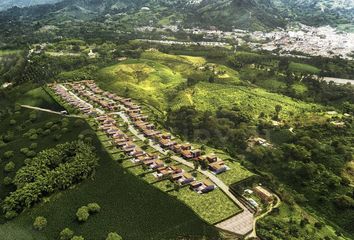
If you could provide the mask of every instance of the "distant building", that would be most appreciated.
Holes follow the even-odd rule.
[[[261,186],[256,186],[258,187],[254,187],[253,190],[263,201],[268,202],[272,202],[273,200],[273,194],[271,193],[267,190]]]

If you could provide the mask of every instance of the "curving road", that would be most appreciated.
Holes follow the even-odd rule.
[[[255,218],[254,219],[253,225],[253,229],[251,233],[248,235],[247,235],[246,239],[251,238],[257,238],[256,228],[256,224],[258,220],[264,217],[270,213],[273,209],[279,207],[281,203],[281,199],[275,194],[272,195],[276,198],[276,204],[271,206],[267,211],[260,215]]]

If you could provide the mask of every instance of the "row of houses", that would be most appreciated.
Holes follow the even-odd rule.
[[[135,104],[130,98],[123,98],[109,92],[105,92],[98,88],[93,81],[84,81],[67,85],[71,89],[81,96],[109,111],[115,110],[120,108],[120,104],[124,106],[123,108],[136,127],[147,137],[159,143],[161,147],[169,149],[179,154],[186,159],[193,159],[198,161],[201,156],[201,150],[195,149],[189,144],[179,144],[172,140],[171,134],[158,132],[154,125],[148,122],[148,116],[142,114],[140,106]],[[181,169],[177,169],[173,166],[168,166],[156,155],[152,155],[143,151],[139,146],[135,145],[133,140],[116,127],[116,121],[108,115],[101,115],[95,118],[100,124],[99,128],[107,134],[112,139],[114,144],[128,155],[133,157],[132,161],[136,164],[141,164],[150,169],[156,171],[154,175],[157,179],[166,178],[182,186],[189,185],[191,189],[199,193],[205,193],[215,189],[215,185],[207,180],[201,181],[197,181],[188,173]],[[221,173],[220,168],[212,167],[212,162],[209,169],[216,174]],[[118,100],[119,104],[116,103]]]
[[[80,110],[82,112],[89,115],[96,114],[97,114],[96,110],[89,104],[77,98],[73,95],[68,92],[63,86],[55,84],[49,85],[49,87],[67,103],[72,107],[73,107]]]
[[[191,189],[199,193],[206,193],[211,191],[215,189],[215,185],[211,182],[207,180],[201,181],[197,181],[191,174],[187,172],[183,169],[176,166],[168,166],[165,162],[160,159],[158,155],[154,155],[147,153],[133,143],[133,140],[116,127],[116,121],[108,115],[101,115],[95,119],[100,123],[99,129],[103,130],[106,134],[108,136],[113,139],[113,143],[122,150],[128,155],[133,157],[132,162],[136,164],[141,164],[150,169],[156,171],[152,174],[159,180],[164,179],[168,179],[176,183],[181,186],[191,185],[190,186]]]
[[[157,130],[156,126],[148,121],[148,116],[143,114],[141,107],[133,102],[131,98],[123,98],[112,93],[102,91],[92,80],[88,80],[77,83],[80,85],[76,88],[81,88],[81,93],[85,87],[89,88],[91,92],[100,95],[99,99],[102,101],[110,99],[112,105],[118,106],[117,104],[124,106],[123,108],[136,128],[148,138],[155,141],[157,143],[163,148],[172,151],[187,160],[202,161],[206,162],[210,171],[215,174],[220,174],[230,169],[229,168],[224,161],[218,158],[215,154],[211,154],[207,156],[202,156],[202,151],[199,149],[194,149],[192,145],[188,143],[180,144],[175,141],[170,133],[162,133],[161,131]],[[106,107],[104,106],[101,104],[102,107]]]

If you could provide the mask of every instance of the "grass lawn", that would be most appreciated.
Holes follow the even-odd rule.
[[[84,236],[86,240],[103,240],[109,232],[116,231],[126,240],[147,239],[174,239],[187,236],[207,236],[212,239],[216,238],[218,234],[216,230],[202,221],[191,209],[176,199],[151,186],[120,167],[105,152],[100,151],[100,164],[93,179],[85,181],[73,189],[58,193],[49,198],[43,203],[37,205],[31,209],[24,212],[16,219],[0,226],[0,238],[4,240],[57,239],[59,232],[66,227],[71,228],[78,235]],[[85,224],[79,224],[75,219],[75,213],[78,208],[91,202],[97,202],[102,208],[100,213],[91,216]],[[33,220],[37,216],[46,216],[49,225],[41,232],[37,232],[32,229]]]
[[[157,188],[160,189],[160,190],[165,192],[174,190],[174,186],[172,182],[168,180],[163,180],[165,181],[161,181],[153,183],[152,185]]]
[[[227,171],[216,176],[220,179],[227,185],[231,185],[232,184],[240,181],[253,175],[253,173],[252,173],[242,166],[241,167],[240,163],[233,161],[225,161],[225,164],[231,169]]]
[[[185,203],[189,206],[204,219],[210,224],[214,224],[221,221],[226,219],[240,212],[242,210],[237,206],[219,189],[217,189],[207,194],[200,194],[193,192],[186,186],[178,191],[172,191],[168,193],[173,196]]]

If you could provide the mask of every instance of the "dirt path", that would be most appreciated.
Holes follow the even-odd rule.
[[[76,118],[82,118],[81,116],[75,115],[67,115],[60,112],[55,111],[48,109],[41,108],[27,105],[21,105],[22,108],[24,108],[40,111],[54,114],[63,116],[67,117]]]
[[[266,212],[256,217],[253,222],[253,229],[251,233],[246,237],[246,239],[251,238],[255,238],[257,237],[256,228],[256,224],[258,220],[264,217],[270,213],[273,209],[279,207],[279,206],[281,203],[281,199],[275,194],[273,194],[276,199],[276,204],[271,206]]]

